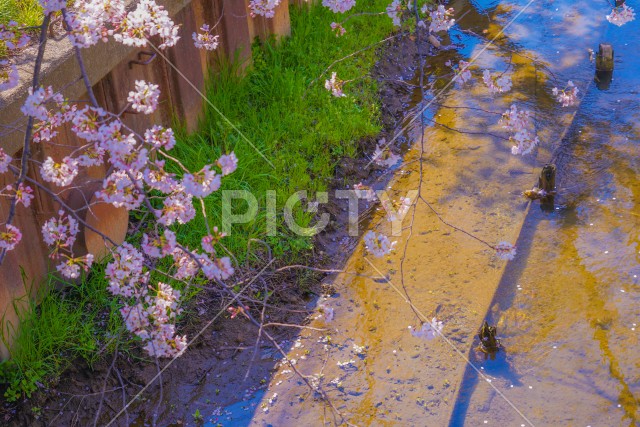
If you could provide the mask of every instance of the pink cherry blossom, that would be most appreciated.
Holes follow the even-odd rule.
[[[0,248],[8,251],[13,250],[20,241],[21,241],[22,235],[21,231],[16,227],[10,224],[6,224],[3,226],[4,230],[0,230]]]
[[[79,229],[78,222],[72,217],[65,214],[62,210],[58,212],[59,217],[53,217],[46,221],[42,228],[43,239],[48,246],[52,247],[52,257],[56,257],[61,249],[65,249],[70,251],[76,239]]]
[[[4,42],[5,47],[10,51],[20,49],[26,46],[30,42],[30,37],[24,31],[20,31],[18,23],[14,21],[10,21],[7,25],[0,24],[0,42]]]
[[[8,154],[7,155],[1,146],[0,148],[0,173],[4,173],[8,171],[10,163],[11,163],[12,159]]]
[[[132,103],[132,107],[135,111],[144,113],[145,114],[152,114],[157,109],[159,96],[160,95],[159,86],[152,83],[148,83],[143,80],[135,80],[135,91],[130,91],[127,100]]]
[[[201,33],[193,33],[192,36],[196,48],[211,51],[215,50],[219,44],[219,35],[212,35],[209,25],[205,24],[200,28]]]
[[[71,120],[72,126],[72,130],[79,138],[94,142],[108,139],[117,132],[119,132],[121,127],[121,122],[117,120],[105,123],[99,125],[106,114],[104,110],[88,106],[75,112]]]
[[[62,187],[70,185],[79,172],[78,167],[78,163],[76,160],[66,156],[61,163],[56,163],[51,157],[47,157],[40,169],[41,175],[44,181],[53,183]]]
[[[251,0],[249,4],[250,17],[260,16],[264,16],[266,18],[273,18],[275,15],[275,11],[276,7],[280,4],[281,0]]]
[[[168,173],[164,169],[165,161],[155,161],[148,166],[143,172],[143,178],[145,183],[150,187],[166,194],[171,193],[177,189],[178,182],[175,178],[175,174]]]
[[[217,164],[221,169],[223,177],[224,176],[228,175],[234,172],[237,168],[238,160],[233,152],[227,155],[223,155],[218,159]]]
[[[620,27],[625,24],[634,20],[635,20],[635,13],[633,9],[624,3],[622,6],[613,8],[611,14],[607,15],[606,18],[609,22]]]
[[[500,121],[505,129],[512,133],[509,139],[517,144],[512,147],[512,154],[517,155],[525,155],[530,153],[539,143],[539,139],[534,133],[534,128],[530,112],[526,110],[519,110],[514,103],[502,116]]]
[[[218,190],[221,184],[221,176],[211,169],[209,165],[205,165],[201,171],[191,174],[186,174],[183,176],[182,185],[187,193],[195,197],[205,197]]]
[[[164,128],[155,124],[153,127],[145,131],[144,137],[146,143],[150,144],[155,147],[159,148],[163,148],[167,150],[171,150],[175,145],[175,138],[173,130],[170,128]]]
[[[24,207],[30,207],[31,201],[34,197],[32,188],[24,183],[20,183],[17,190],[14,190],[14,186],[10,184],[5,187],[5,189],[0,192],[0,195],[4,195],[10,197],[15,197],[17,203],[22,203]]]
[[[337,72],[332,72],[331,80],[330,78],[325,81],[325,89],[331,92],[333,96],[338,97],[346,97],[342,90],[342,86],[345,82],[337,78]]]
[[[492,94],[498,93],[507,92],[511,89],[512,85],[511,77],[502,73],[495,75],[491,75],[490,70],[484,70],[483,75],[483,81],[488,88]]]
[[[57,271],[64,277],[70,279],[75,279],[79,277],[81,270],[88,271],[92,264],[94,258],[92,254],[88,254],[84,256],[76,258],[69,258],[56,266]]]
[[[8,90],[13,88],[17,86],[19,82],[19,75],[17,67],[5,60],[0,60],[0,91]]]
[[[151,239],[146,233],[143,236],[141,247],[143,251],[147,256],[155,258],[161,258],[172,254],[177,245],[176,234],[169,229],[165,229],[163,235]]]
[[[125,45],[139,47],[143,47],[147,45],[147,41],[150,37],[157,36],[161,37],[162,42],[159,46],[160,50],[175,45],[179,39],[178,32],[179,29],[170,18],[167,11],[153,0],[140,0],[135,9],[127,13],[123,17],[121,8],[122,0],[112,0],[108,3],[117,3],[117,7],[109,11],[114,15],[108,16],[108,20],[103,20],[103,22],[118,29],[109,31],[105,34],[112,34],[113,39]],[[95,31],[88,37],[91,41],[103,38],[101,30],[97,35]]]
[[[442,334],[443,322],[439,321],[434,317],[430,322],[424,322],[419,330],[415,330],[413,327],[409,326],[409,329],[412,336],[423,339],[427,340],[431,340],[437,337]]]
[[[387,6],[386,10],[387,14],[392,20],[395,26],[401,26],[401,21],[402,13],[404,8],[403,4],[401,0],[395,0]]]
[[[113,251],[113,261],[108,264],[105,270],[105,274],[112,284],[118,285],[112,292],[116,295],[121,294],[124,290],[128,295],[132,291],[126,289],[142,278],[143,272],[143,263],[144,259],[142,253],[130,244],[126,242]],[[121,290],[118,289],[125,288]]]
[[[29,94],[24,104],[21,109],[24,115],[33,117],[40,120],[44,121],[48,119],[48,111],[45,104],[50,101],[60,104],[64,103],[64,100],[61,94],[54,92],[52,87],[50,86],[46,88],[41,87],[34,91],[33,88],[29,88]]]
[[[513,260],[516,255],[516,246],[510,244],[510,243],[504,241],[497,244],[494,248],[496,254],[500,259],[507,260]]]
[[[331,28],[335,33],[337,37],[344,36],[342,35],[346,34],[346,30],[340,23],[332,22],[330,25]]]
[[[53,12],[57,12],[66,7],[66,0],[39,0],[40,4],[42,7],[45,14],[48,14]]]
[[[180,188],[180,190],[173,193],[165,199],[163,208],[158,213],[158,222],[166,226],[169,226],[176,222],[184,224],[192,220],[195,216],[196,212],[192,203],[192,196],[185,192],[184,188]]]
[[[200,255],[195,254],[190,254],[179,248],[176,248],[172,255],[177,269],[174,274],[176,278],[183,279],[195,276],[198,272],[201,264],[212,263],[209,259]]]
[[[202,237],[201,242],[202,247],[204,251],[211,255],[215,255],[215,250],[214,245],[220,241],[220,240],[226,236],[226,234],[218,231],[218,227],[213,227],[212,234],[208,235]]]
[[[106,149],[97,144],[89,144],[76,159],[79,166],[87,167],[88,166],[97,166],[103,164],[104,157]]]
[[[429,31],[431,32],[448,31],[455,23],[455,19],[450,19],[454,12],[453,8],[446,9],[444,5],[439,5],[436,10],[429,13],[431,20]]]
[[[329,8],[332,12],[337,13],[342,13],[346,12],[355,6],[357,0],[323,0],[322,5]]]
[[[561,103],[563,107],[567,107],[577,105],[578,101],[577,95],[579,91],[578,89],[571,80],[569,80],[565,89],[559,90],[556,86],[552,90],[553,95],[556,96],[557,101]]]
[[[388,238],[381,234],[377,234],[372,231],[368,231],[364,237],[364,241],[367,251],[376,257],[381,257],[389,254],[393,249],[396,243],[397,242],[390,242]]]
[[[129,210],[138,208],[144,200],[144,196],[136,186],[125,171],[115,171],[108,176],[103,182],[103,190],[96,192],[96,196],[105,202],[113,204],[116,207],[124,207]],[[139,172],[135,177],[138,183],[142,177]]]

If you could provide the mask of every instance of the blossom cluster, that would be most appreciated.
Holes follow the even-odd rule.
[[[620,27],[621,26],[631,21],[635,20],[635,13],[634,9],[625,4],[621,5],[623,6],[613,8],[611,14],[607,15],[606,18],[609,22]]]
[[[0,249],[7,250],[11,250],[15,249],[16,245],[21,241],[22,235],[21,231],[16,227],[10,224],[4,224],[0,230]]]
[[[460,60],[458,64],[458,68],[457,72],[458,78],[457,80],[464,84],[470,81],[472,77],[471,72],[469,69],[470,63],[463,60]],[[449,60],[444,64],[453,68],[453,63]]]
[[[412,336],[423,339],[428,340],[432,340],[438,336],[442,335],[443,323],[442,321],[438,321],[435,317],[429,322],[423,322],[420,329],[415,329],[411,326],[408,327]]]
[[[381,257],[390,254],[394,247],[397,242],[390,242],[388,238],[381,234],[377,234],[372,231],[368,231],[364,236],[364,243],[366,248],[369,253],[376,257]]]
[[[507,92],[511,89],[512,85],[511,77],[505,73],[501,73],[493,76],[489,70],[484,70],[483,75],[483,81],[489,89],[492,94]]]
[[[94,0],[75,0],[73,13],[67,12],[66,23],[70,30],[69,38],[74,45],[80,47],[88,47],[96,44],[100,41],[106,42],[111,39],[128,46],[141,47],[147,46],[149,38],[156,36],[161,40],[160,49],[174,46],[180,38],[178,34],[179,29],[170,18],[167,11],[154,0],[141,0],[133,10],[127,10],[125,0],[98,1]]]
[[[525,155],[530,153],[539,143],[539,139],[535,134],[533,128],[533,124],[530,111],[520,109],[513,103],[508,111],[504,112],[501,119],[502,127],[511,133],[510,140],[517,144],[511,148],[514,155]]]
[[[338,97],[344,97],[347,95],[343,93],[342,88],[344,81],[338,78],[336,72],[332,72],[331,78],[325,81],[325,89],[331,92],[333,96]]]
[[[429,28],[429,31],[432,32],[448,31],[455,23],[455,19],[450,18],[454,12],[454,8],[446,8],[442,5],[439,5],[436,10],[429,13],[431,21]]]
[[[59,262],[56,268],[62,276],[71,279],[79,278],[81,270],[88,271],[93,262],[93,254],[88,254],[77,257],[74,256],[74,244],[80,229],[77,220],[66,214],[62,210],[58,212],[58,217],[53,217],[46,221],[42,228],[43,241],[51,248],[50,254],[50,258]]]
[[[342,13],[346,12],[354,7],[356,3],[356,0],[323,0],[322,5],[328,8],[335,13]]]
[[[578,101],[577,95],[579,91],[578,89],[571,80],[569,80],[565,89],[559,90],[556,86],[552,90],[553,95],[556,97],[557,101],[561,103],[563,107],[567,107],[577,105]]]
[[[392,20],[395,26],[401,26],[401,21],[402,15],[404,8],[403,2],[400,0],[395,0],[387,6],[386,10],[387,14]]]
[[[24,183],[20,183],[15,189],[14,185],[8,184],[4,189],[0,191],[0,196],[4,196],[9,197],[15,199],[17,204],[21,204],[25,207],[30,207],[31,201],[34,197],[32,188]]]
[[[131,107],[137,112],[147,114],[151,114],[158,108],[158,100],[160,95],[159,86],[155,84],[149,83],[143,80],[135,80],[135,91],[130,91],[128,96],[127,101],[131,103]]]
[[[516,255],[516,246],[504,241],[497,244],[494,248],[496,254],[500,259],[507,260],[513,260]]]
[[[344,36],[342,35],[346,34],[346,30],[340,23],[332,22],[330,25],[331,29],[335,32],[336,36],[337,37]]]
[[[269,18],[273,18],[275,15],[275,11],[276,7],[280,4],[281,0],[251,0],[249,4],[250,17],[263,16]]]
[[[212,35],[211,32],[212,30],[208,24],[203,24],[200,29],[201,33],[193,33],[192,36],[195,46],[200,49],[205,49],[209,51],[212,51],[218,48],[219,42],[219,35]]]
[[[166,357],[180,355],[186,347],[186,336],[177,336],[174,323],[176,317],[180,312],[178,305],[181,293],[167,284],[159,282],[154,286],[150,285],[149,272],[145,271],[143,254],[130,244],[125,243],[114,250],[112,262],[108,264],[105,273],[109,281],[109,291],[113,294],[120,297],[125,304],[121,312],[128,330],[140,338],[145,344],[145,350],[151,355],[157,357]]]
[[[0,91],[12,89],[12,88],[16,87],[19,81],[19,75],[18,70],[15,64],[11,64],[6,60],[0,60]]]
[[[225,236],[214,229],[215,235],[205,236],[201,243],[206,254],[195,251],[186,251],[181,248],[173,231],[166,228],[162,234],[154,236],[144,234],[140,251],[130,244],[126,242],[114,250],[112,262],[108,264],[105,273],[109,281],[108,291],[120,298],[124,305],[121,311],[128,330],[143,340],[148,353],[156,357],[166,357],[180,355],[186,347],[186,337],[177,335],[174,324],[175,318],[180,312],[178,305],[181,293],[166,283],[161,282],[151,285],[151,272],[145,259],[158,259],[168,257],[172,259],[176,268],[174,278],[183,279],[196,275],[200,270],[209,279],[224,280],[234,273],[229,258],[216,258],[213,245]]]

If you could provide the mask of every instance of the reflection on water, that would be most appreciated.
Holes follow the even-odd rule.
[[[640,318],[640,181],[640,123],[639,70],[640,23],[636,21],[621,28],[606,23],[601,2],[541,2],[527,12],[529,21],[511,28],[518,35],[507,34],[522,47],[534,51],[547,60],[550,68],[559,81],[571,79],[583,82],[574,75],[584,76],[584,60],[574,60],[590,48],[596,50],[599,42],[612,42],[616,52],[615,71],[611,82],[591,86],[579,109],[570,131],[561,146],[564,151],[559,169],[559,205],[553,213],[545,214],[535,207],[530,212],[518,243],[521,258],[509,266],[494,299],[489,319],[498,325],[498,332],[507,351],[501,360],[478,361],[510,401],[536,425],[635,425],[640,422],[640,366],[637,355]],[[520,425],[522,418],[490,388],[478,382],[474,371],[468,370],[450,425]],[[542,111],[541,116],[549,118],[554,111]]]

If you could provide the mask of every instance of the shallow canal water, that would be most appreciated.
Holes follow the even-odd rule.
[[[509,263],[498,259],[486,245],[442,223],[427,204],[418,200],[406,217],[393,256],[375,260],[359,248],[344,267],[363,276],[344,274],[335,279],[337,294],[320,302],[335,309],[335,320],[326,324],[320,315],[310,325],[329,331],[305,331],[290,351],[298,369],[323,389],[345,421],[358,425],[514,425],[635,425],[640,422],[640,359],[637,355],[640,329],[640,77],[640,19],[618,29],[604,20],[610,9],[608,2],[542,1],[452,1],[459,23],[451,32],[451,42],[460,46],[428,59],[427,82],[446,74],[445,61],[475,58],[474,85],[452,84],[434,104],[429,101],[446,83],[445,79],[408,113],[424,112],[412,132],[418,136],[388,188],[391,199],[407,196],[408,191],[417,190],[445,220],[492,244],[502,241],[517,242],[518,256]],[[286,364],[281,366],[252,416],[229,421],[229,425],[330,425],[339,418],[333,410],[315,397]],[[541,146],[534,155],[514,157],[497,119],[513,102],[534,112]],[[558,193],[553,211],[542,211],[537,201],[529,206],[520,193],[535,184],[541,167],[550,160],[558,161]],[[593,84],[594,64],[586,51],[605,41],[614,44],[616,56],[614,79],[606,90]],[[485,318],[497,326],[503,348],[492,361],[475,351],[477,329]],[[512,74],[513,90],[505,95],[490,95],[478,76],[484,68]],[[563,108],[551,97],[551,87],[562,87],[573,79],[584,97],[578,107]],[[443,336],[428,342],[410,335],[408,326],[419,327],[419,317],[444,321]],[[373,230],[389,235],[393,232],[380,210],[371,222]]]

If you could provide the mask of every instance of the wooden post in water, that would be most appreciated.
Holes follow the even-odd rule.
[[[554,211],[554,204],[555,190],[556,166],[553,164],[548,164],[543,167],[539,178],[538,187],[546,193],[546,196],[541,198],[541,209],[544,211]]]
[[[596,59],[596,70],[595,79],[598,89],[603,90],[608,90],[613,77],[614,61],[614,51],[612,45],[607,43],[601,43],[599,46],[599,50]]]
[[[596,59],[596,71],[603,71],[612,72],[614,68],[614,51],[612,45],[608,43],[601,43],[599,46],[599,50]]]

